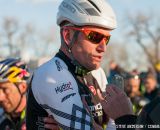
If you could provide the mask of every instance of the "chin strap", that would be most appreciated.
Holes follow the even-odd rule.
[[[16,85],[18,84],[15,84],[17,88],[20,95],[20,99],[17,105],[13,111],[10,113],[15,113],[15,112],[18,108],[20,105],[22,101],[23,95],[26,93],[21,93],[21,92],[18,86]]]
[[[75,72],[76,74],[81,75],[86,75],[89,71],[89,70],[82,66],[74,57],[72,53],[72,48],[74,43],[75,44],[76,41],[80,31],[75,31],[72,39],[69,45],[68,46],[65,42],[65,45],[69,54],[71,61],[71,62],[75,67],[76,65]]]
[[[72,53],[71,48],[72,50],[73,45],[77,39],[78,35],[79,35],[79,31],[75,31],[72,39],[69,45],[68,47],[67,45],[69,53]]]
[[[90,71],[88,70],[79,63],[74,57],[71,50],[73,46],[73,45],[77,39],[78,35],[79,35],[79,31],[75,31],[74,36],[73,34],[73,38],[68,47],[68,51],[71,58],[72,65],[73,64],[76,66],[75,73],[79,75],[85,75]]]
[[[76,41],[79,34],[79,31],[75,31],[75,32],[71,41],[69,45],[70,46],[66,46],[68,47],[68,51],[73,64],[78,65],[80,65],[76,59],[74,57],[72,53],[72,50],[71,50],[73,46],[73,43],[74,45]]]
[[[79,31],[75,31],[72,39],[69,45],[65,44],[67,43],[64,44],[66,47],[70,57],[72,63],[77,66],[81,66],[79,62],[75,59],[72,53],[72,50],[71,50],[73,46],[73,43],[74,45],[76,41],[79,34]]]

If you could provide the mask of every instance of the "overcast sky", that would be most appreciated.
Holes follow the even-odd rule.
[[[8,16],[10,16],[18,18],[21,21],[25,23],[30,22],[34,23],[41,28],[45,28],[55,25],[55,21],[57,9],[59,4],[62,1],[60,0],[0,0],[0,21],[3,17]],[[151,12],[149,11],[160,12],[160,7],[159,9],[160,1],[158,0],[108,0],[111,4],[115,11],[116,12],[118,21],[121,22],[121,20],[127,12],[135,12],[135,13],[139,11],[147,13]]]
[[[58,6],[61,1],[62,0],[0,0],[0,23],[4,17],[14,17],[19,20],[22,24],[31,23],[37,27],[37,28],[42,29],[48,30],[53,29],[56,27],[56,14]],[[112,33],[115,34],[113,37],[117,37],[121,32],[122,28],[124,28],[124,24],[125,16],[128,14],[135,14],[138,12],[142,12],[146,14],[153,12],[158,16],[160,11],[159,4],[160,6],[160,0],[108,0],[109,2],[112,6],[116,13],[118,22],[118,28]]]
[[[41,30],[50,31],[52,30],[53,34],[55,31],[55,36],[54,36],[57,43],[59,43],[59,38],[57,33],[56,16],[57,11],[59,3],[63,0],[0,0],[0,25],[4,17],[13,17],[17,19],[22,24],[32,23],[35,27]],[[126,15],[130,14],[131,15],[137,14],[137,13],[141,12],[145,14],[150,14],[154,13],[155,16],[159,17],[160,7],[159,8],[160,2],[160,0],[108,0],[111,5],[113,8],[116,14],[118,22],[118,28],[112,32],[112,36],[111,41],[114,40],[114,42],[120,41],[124,38],[121,35],[124,33],[123,29],[125,29],[124,22],[125,24]]]

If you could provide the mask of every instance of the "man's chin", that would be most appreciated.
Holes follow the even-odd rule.
[[[91,71],[94,70],[95,70],[101,67],[100,66],[100,65],[95,64],[87,68]]]
[[[9,108],[3,108],[4,110],[4,112],[9,113],[11,113],[13,110]]]
[[[11,110],[5,109],[4,108],[5,113],[11,113]]]

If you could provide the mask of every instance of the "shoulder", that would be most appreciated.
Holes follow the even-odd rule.
[[[36,76],[43,77],[43,75],[39,75],[43,73],[44,74],[46,75],[44,76],[48,75],[52,75],[52,72],[57,73],[61,73],[62,70],[67,69],[68,69],[67,65],[59,58],[55,57],[53,58],[47,62],[43,64],[39,67],[38,66],[37,70],[35,70],[34,74],[34,78]]]
[[[160,112],[159,114],[160,106],[160,96],[157,97],[148,104],[145,106],[144,107],[138,117],[137,123],[138,122],[140,124],[159,124],[160,122]]]
[[[146,112],[147,110],[147,113],[151,113],[152,112],[158,108],[160,109],[160,96],[158,96],[154,99],[148,104],[143,108]]]
[[[33,79],[31,85],[32,91],[35,98],[38,103],[48,102],[50,103],[52,98],[52,102],[57,103],[57,102],[61,102],[60,100],[66,95],[73,93],[78,93],[78,90],[77,83],[73,76],[69,71],[67,65],[60,59],[56,57],[55,57],[49,61],[41,66],[34,72]]]
[[[50,85],[51,82],[52,84],[52,85],[58,81],[60,81],[60,79],[62,79],[64,74],[67,74],[65,73],[69,74],[67,66],[62,60],[56,57],[53,58],[49,61],[39,67],[38,68],[34,73],[33,75],[32,86],[42,86],[44,84],[46,85],[44,86],[49,85]]]

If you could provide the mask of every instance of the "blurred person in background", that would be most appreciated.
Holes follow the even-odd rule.
[[[21,129],[19,130],[24,130],[26,129],[25,122],[25,117],[26,99],[27,83],[27,79],[28,79],[30,75],[27,69],[27,68],[26,64],[20,61],[19,59],[10,58],[0,62],[0,105],[3,109],[5,113],[5,116],[3,120],[1,120],[0,125],[0,129],[3,130],[9,130],[11,129],[16,130]]]
[[[144,94],[145,97],[151,101],[152,100],[158,95],[160,95],[160,90],[159,86],[157,82],[156,74],[153,72],[152,71],[148,71],[145,76],[144,79],[145,92],[146,91]]]
[[[126,89],[125,90],[127,94],[130,98],[132,103],[133,103],[133,109],[136,115],[137,114],[138,114],[143,106],[147,104],[148,102],[148,100],[144,98],[142,94],[141,95],[140,86],[140,81],[141,83],[138,71],[133,70],[132,72],[128,73],[125,86]]]
[[[108,75],[107,79],[109,83],[113,80],[112,79],[115,75],[119,75],[124,77],[124,76],[126,72],[125,73],[124,69],[122,69],[113,59],[111,62],[110,60],[109,67],[109,77]]]
[[[127,76],[128,82],[128,86],[132,87],[131,88],[131,92],[129,96],[129,97],[133,98],[131,97],[141,96],[140,87],[140,82],[139,73],[138,72],[133,70],[133,71],[128,73],[128,78]]]
[[[151,101],[151,102],[144,106],[142,110],[137,119],[136,124],[145,126],[146,127],[139,129],[135,129],[138,130],[146,130],[151,129],[155,130],[160,129],[160,111],[159,113],[160,107],[160,95],[158,95],[158,96]]]
[[[25,121],[26,113],[25,114],[26,108],[26,94],[28,87],[28,81],[30,77],[30,73],[29,73],[27,65],[19,59],[13,58],[10,58],[0,61],[0,106],[4,111],[0,118],[0,130],[26,130],[26,125]],[[49,127],[48,126],[45,128],[49,128],[51,124],[54,123],[54,120],[50,117],[46,118],[45,117],[46,123],[48,120],[48,123]],[[55,125],[51,128],[55,128],[58,126],[56,125]]]

